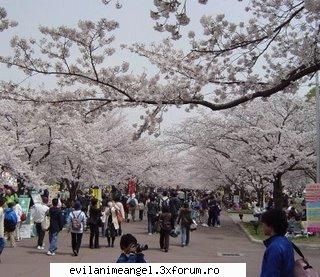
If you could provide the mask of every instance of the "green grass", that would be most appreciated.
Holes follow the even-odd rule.
[[[257,235],[251,222],[243,222],[241,223],[244,227],[254,239],[260,240],[264,240],[267,238],[263,233],[262,227],[261,224],[259,225]],[[319,244],[320,246],[320,236],[310,236],[308,237],[300,237],[292,238],[291,240],[296,243],[311,244]]]
[[[244,227],[254,239],[261,240],[262,240],[266,239],[266,237],[263,233],[262,226],[260,223],[257,232],[257,234],[254,227],[252,223],[248,222],[243,222],[241,223]]]

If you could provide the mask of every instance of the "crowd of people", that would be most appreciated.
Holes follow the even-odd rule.
[[[122,221],[127,222],[146,219],[146,230],[149,235],[159,233],[159,247],[165,252],[169,252],[170,236],[181,234],[181,247],[188,246],[190,242],[190,232],[197,228],[198,223],[204,226],[220,227],[220,215],[221,207],[216,195],[199,191],[189,191],[167,190],[160,192],[141,193],[128,195],[117,189],[113,188],[111,192],[104,191],[100,201],[89,193],[79,192],[73,202],[58,195],[49,202],[49,194],[47,190],[41,191],[41,201],[30,204],[30,218],[33,223],[33,229],[37,238],[36,247],[39,251],[45,249],[44,238],[48,232],[49,243],[46,255],[54,256],[58,248],[59,233],[65,228],[71,235],[72,253],[77,256],[81,248],[82,238],[85,231],[89,231],[89,247],[93,249],[100,248],[100,237],[107,237],[107,247],[114,247],[116,238],[122,236]],[[0,197],[1,210],[0,225],[0,248],[2,253],[5,240],[10,247],[16,247],[16,241],[21,240],[20,233],[21,223],[27,218],[20,205],[17,193],[11,188],[7,188]]]
[[[221,198],[220,194],[194,190],[180,191],[172,189],[159,192],[141,193],[128,195],[116,189],[110,192],[103,192],[101,201],[89,194],[78,193],[76,198],[72,203],[67,199],[63,199],[58,195],[49,202],[48,192],[43,192],[40,202],[31,203],[30,212],[37,238],[36,249],[45,250],[44,238],[48,232],[49,243],[46,254],[53,257],[58,249],[59,234],[64,228],[69,232],[73,255],[77,257],[81,249],[84,232],[89,231],[89,248],[94,249],[100,248],[100,237],[107,237],[107,247],[114,247],[116,238],[120,238],[120,247],[122,252],[116,262],[127,263],[133,262],[137,263],[146,262],[143,252],[149,246],[139,244],[132,234],[123,234],[122,225],[124,221],[129,222],[138,220],[142,221],[146,215],[146,231],[150,236],[158,234],[159,238],[159,248],[164,252],[168,252],[170,247],[170,237],[180,236],[181,247],[187,247],[191,241],[191,232],[200,224],[207,227],[220,227]],[[253,213],[261,223],[264,232],[269,238],[264,241],[266,248],[262,264],[261,276],[293,276],[294,256],[294,245],[285,237],[290,227],[290,219],[298,220],[299,214],[291,201],[289,206],[286,210],[275,210],[272,206],[265,209],[256,202],[253,208]],[[7,189],[4,194],[0,196],[0,256],[3,250],[6,239],[10,247],[15,247],[20,238],[19,229],[22,223],[26,218],[19,203],[18,195],[11,189]]]

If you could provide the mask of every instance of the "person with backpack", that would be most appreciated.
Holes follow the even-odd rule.
[[[220,225],[220,223],[218,226],[218,220],[221,210],[216,200],[212,200],[209,204],[209,209],[208,226],[217,227],[221,226]]]
[[[165,206],[169,208],[170,211],[170,209],[169,204],[170,200],[168,196],[168,192],[166,191],[164,191],[162,195],[162,198],[160,198],[160,209],[163,210],[161,209]]]
[[[86,225],[86,216],[83,211],[81,211],[82,206],[80,202],[76,201],[74,205],[74,211],[71,212],[68,217],[67,221],[68,229],[70,230],[71,234],[72,249],[74,256],[78,256],[81,245],[83,233]]]
[[[270,237],[263,242],[266,248],[263,258],[260,277],[269,277],[280,276],[289,277],[294,276],[294,265],[295,265],[293,244],[285,237],[286,231],[287,233],[288,224],[285,212],[281,210],[271,209],[262,214],[261,218],[262,228],[266,236]]]
[[[179,210],[181,206],[180,203],[180,201],[177,196],[177,192],[176,191],[172,191],[174,192],[171,192],[171,196],[169,200],[169,204],[171,216],[172,216],[171,220],[172,228],[173,230],[175,227],[176,221],[178,216]]]
[[[129,214],[130,214],[133,221],[135,221],[135,214],[138,203],[138,200],[136,198],[134,192],[128,200],[127,199],[127,203],[129,210]],[[128,221],[129,223],[129,220]]]
[[[54,256],[57,249],[58,240],[58,236],[59,232],[63,229],[64,224],[64,220],[61,208],[58,207],[59,203],[59,199],[56,198],[52,199],[52,208],[51,206],[48,212],[50,218],[49,235],[49,248],[47,254],[49,256]]]
[[[180,224],[181,234],[181,246],[183,247],[188,245],[190,241],[190,225],[191,225],[193,221],[191,217],[191,211],[189,208],[189,204],[186,202],[185,202],[179,212],[177,223]]]
[[[1,255],[5,246],[4,231],[4,211],[3,207],[5,203],[5,198],[1,196],[0,197],[0,257],[1,259]],[[1,260],[0,258],[0,262],[1,264]]]
[[[159,217],[160,229],[160,248],[166,252],[168,252],[169,248],[169,244],[170,232],[172,230],[171,221],[171,215],[169,206],[165,205],[163,205],[162,208],[162,212]]]
[[[11,247],[15,247],[15,239],[14,234],[18,220],[17,216],[14,210],[13,209],[15,203],[14,202],[11,202],[7,203],[7,209],[5,210],[4,219],[4,230]]]
[[[148,234],[151,235],[155,232],[155,224],[157,215],[159,211],[159,207],[155,197],[154,195],[150,195],[149,199],[146,204],[147,208],[147,212],[148,228]]]

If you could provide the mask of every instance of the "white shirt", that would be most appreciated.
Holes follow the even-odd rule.
[[[47,206],[43,203],[36,203],[31,209],[31,215],[35,223],[40,223],[44,220],[46,212],[49,210],[49,207]]]

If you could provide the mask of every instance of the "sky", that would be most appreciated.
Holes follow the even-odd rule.
[[[5,55],[10,53],[9,43],[12,36],[16,35],[28,38],[30,37],[39,38],[39,33],[37,29],[40,25],[45,26],[75,26],[80,19],[97,20],[101,18],[114,19],[120,23],[120,27],[115,33],[117,46],[123,43],[128,44],[139,42],[147,44],[154,42],[159,42],[168,36],[168,33],[160,33],[153,30],[154,21],[150,18],[149,14],[151,9],[155,9],[152,0],[118,0],[122,5],[122,9],[115,9],[116,0],[114,0],[107,6],[103,5],[100,0],[30,0],[26,1],[18,0],[2,0],[0,3],[7,11],[9,18],[18,22],[19,26],[1,33],[0,34],[0,53]],[[238,12],[243,9],[246,1],[239,2],[238,0],[209,0],[207,5],[198,4],[198,0],[189,0],[187,3],[187,12],[191,19],[191,23],[183,29],[185,34],[191,30],[201,33],[201,26],[199,22],[202,15],[215,15],[219,13],[225,13],[227,18],[231,18],[236,21],[245,20],[246,16],[244,12]],[[151,73],[156,73],[156,69],[145,60],[126,51],[118,51],[116,55],[112,56],[109,64],[120,64],[124,61],[129,61],[132,72],[137,73],[145,71]],[[189,116],[197,113],[195,111],[189,114],[184,112],[184,108],[179,109],[172,107],[166,115],[163,124],[164,129],[180,122]],[[0,65],[0,75],[2,80],[12,80],[15,82],[20,82],[25,79],[21,74],[12,69],[8,70],[2,65]],[[130,123],[136,122],[140,114],[139,111],[126,112]],[[187,39],[182,39],[175,43],[180,48],[189,49],[189,44]],[[25,85],[32,84],[42,79],[37,78],[29,79],[25,81]],[[45,86],[54,86],[54,83],[45,81]]]

